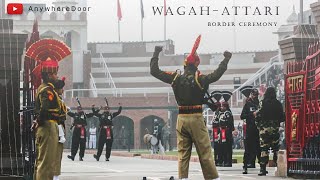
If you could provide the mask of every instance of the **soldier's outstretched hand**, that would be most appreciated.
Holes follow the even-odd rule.
[[[225,51],[223,55],[225,56],[223,57],[230,59],[232,57],[232,53],[228,52],[230,51]]]
[[[155,51],[156,53],[160,53],[163,49],[163,47],[161,46],[155,46]]]

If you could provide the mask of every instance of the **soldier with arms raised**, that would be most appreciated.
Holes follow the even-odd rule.
[[[178,146],[178,153],[179,179],[187,180],[188,178],[189,165],[192,149],[192,143],[194,143],[199,156],[200,162],[205,180],[220,179],[215,165],[213,160],[211,147],[207,128],[202,113],[202,105],[204,102],[204,96],[210,84],[220,79],[220,78],[227,69],[227,65],[232,55],[228,52],[224,52],[225,59],[220,64],[218,68],[213,73],[206,75],[201,74],[197,67],[200,63],[200,59],[196,52],[200,42],[201,36],[199,36],[190,55],[185,59],[184,74],[179,74],[176,72],[165,72],[159,69],[158,63],[159,59],[159,55],[162,50],[162,47],[156,46],[153,56],[150,63],[150,70],[152,75],[158,79],[172,86],[177,103],[179,106],[179,113],[176,126]]]

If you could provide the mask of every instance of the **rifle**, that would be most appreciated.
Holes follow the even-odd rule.
[[[78,97],[76,97],[76,98],[78,104],[81,108],[82,110],[82,106]],[[87,119],[86,114],[87,113],[83,112],[85,118]]]
[[[204,104],[206,104],[213,112],[216,111],[217,107],[218,108],[215,104],[212,98],[212,97],[208,92],[208,91],[203,90],[207,96],[207,98],[205,98],[205,100]],[[211,102],[208,102],[209,101]]]
[[[108,102],[106,97],[104,98],[107,106],[109,106]]]

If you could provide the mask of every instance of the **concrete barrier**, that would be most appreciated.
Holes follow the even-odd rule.
[[[278,153],[277,168],[275,174],[278,177],[287,177],[287,161],[286,150],[280,150]]]

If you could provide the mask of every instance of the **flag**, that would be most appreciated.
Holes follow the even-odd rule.
[[[164,0],[164,16],[168,15],[167,14],[167,11],[166,8],[167,10],[166,5],[166,0]]]
[[[144,13],[143,0],[140,0],[141,8],[141,17],[143,20],[144,16]]]
[[[122,13],[120,4],[120,0],[117,0],[117,16],[119,21],[121,21],[122,17]]]
[[[41,78],[32,76],[31,77],[29,76],[34,68],[36,67],[37,63],[37,62],[32,60],[28,57],[25,56],[24,66],[25,74],[25,82],[29,88],[29,86],[30,80],[34,86],[37,87],[41,84]],[[34,43],[39,40],[40,40],[40,37],[38,29],[38,23],[37,19],[34,20],[33,29],[29,39],[27,40],[26,45],[26,49],[27,49]]]

